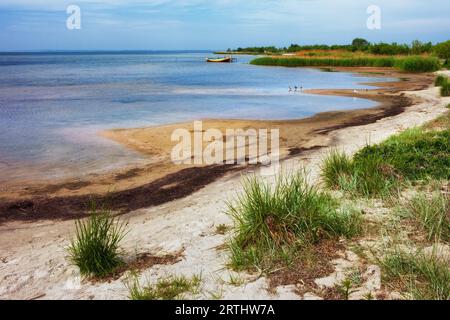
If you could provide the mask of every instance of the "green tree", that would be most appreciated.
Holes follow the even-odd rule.
[[[450,40],[448,40],[448,41],[437,44],[434,48],[434,53],[440,58],[445,60],[445,65],[447,65],[448,67],[450,56]]]
[[[352,45],[356,47],[361,47],[368,46],[369,44],[369,43],[366,39],[360,38],[356,38],[352,41]]]
[[[414,40],[412,43],[411,48],[411,53],[414,54],[422,54],[428,52],[430,52],[432,48],[432,42],[424,43],[418,40]]]

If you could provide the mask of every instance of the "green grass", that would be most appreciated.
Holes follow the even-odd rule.
[[[352,175],[353,167],[352,160],[345,153],[333,150],[324,161],[322,167],[322,176],[325,183],[328,188],[333,189],[340,187],[340,183],[347,179]]]
[[[431,72],[436,71],[440,69],[440,63],[438,59],[434,57],[410,56],[407,57],[397,58],[394,64],[394,67],[402,71],[409,72],[414,72],[418,73],[427,72]]]
[[[273,188],[269,183],[255,177],[246,178],[243,183],[243,193],[234,201],[229,203],[229,212],[234,222],[235,231],[234,236],[229,243],[231,254],[231,266],[237,269],[254,269],[265,270],[270,269],[280,262],[289,264],[297,255],[301,254],[303,248],[308,248],[324,239],[337,238],[342,236],[349,238],[359,233],[361,229],[361,214],[355,210],[339,208],[338,203],[328,194],[320,192],[307,184],[303,175],[298,172],[292,175],[280,177]]]
[[[421,128],[414,128],[392,137],[380,144],[366,147],[359,151],[353,158],[349,158],[345,154],[334,151],[325,159],[322,168],[322,178],[328,188],[342,190],[354,196],[377,197],[383,198],[390,195],[394,191],[398,189],[405,180],[414,181],[428,179],[450,179],[450,130],[434,131],[426,131]]]
[[[290,58],[268,57],[262,57],[252,60],[250,63],[254,65],[274,66],[295,67],[322,66],[329,66],[356,67],[360,66],[381,67],[394,67],[395,59],[390,57],[382,58],[296,58],[292,57]]]
[[[447,82],[447,77],[446,77],[442,75],[438,75],[435,80],[435,86],[439,87],[445,82]]]
[[[245,282],[245,279],[243,278],[238,274],[235,274],[231,273],[230,272],[228,281],[227,283],[233,286],[238,287],[242,286]]]
[[[106,211],[98,212],[94,209],[90,217],[85,220],[78,220],[76,223],[76,234],[68,249],[69,257],[70,261],[79,268],[81,275],[85,277],[93,276],[98,277],[103,277],[109,275],[117,268],[123,264],[121,257],[121,251],[119,246],[126,233],[125,228],[127,224],[119,222]]]
[[[450,179],[450,130],[436,131],[426,131],[421,128],[415,128],[407,130],[400,134],[392,137],[380,144],[366,147],[356,154],[354,158],[354,162],[363,162],[368,158],[374,157],[379,159],[387,165],[391,166],[403,177],[410,180],[418,180],[427,178],[442,179]]]
[[[341,190],[353,196],[375,197],[379,197],[383,198],[389,196],[393,190],[399,187],[399,183],[396,172],[392,167],[385,163],[381,157],[374,155],[359,158],[357,161],[347,156],[343,153],[333,150],[325,160],[322,167],[322,177],[326,186],[330,189],[336,189]]]
[[[411,56],[407,57],[364,57],[342,58],[312,58],[294,57],[290,58],[274,57],[262,57],[254,59],[250,63],[254,65],[271,66],[296,67],[319,67],[324,66],[329,67],[333,66],[350,67],[391,67],[396,68],[402,71],[413,72],[430,72],[438,70],[441,67],[438,59],[433,57]]]
[[[450,81],[446,80],[448,81],[445,81],[445,82],[441,84],[441,96],[445,97],[450,96]]]
[[[407,215],[415,220],[427,234],[428,240],[433,241],[450,241],[450,232],[449,199],[438,190],[429,197],[424,193],[422,193],[413,198],[409,204],[405,207]]]
[[[381,263],[385,278],[390,283],[398,282],[402,288],[407,291],[409,298],[419,300],[450,300],[450,268],[448,264],[444,259],[439,257],[434,253],[426,255],[422,252],[412,253],[407,253],[397,249],[387,254]]]
[[[450,95],[450,82],[448,78],[442,75],[438,75],[436,78],[435,82],[435,86],[437,86],[441,87],[440,92],[441,92],[441,96],[443,96],[445,97]]]
[[[154,285],[141,286],[136,276],[131,281],[130,279],[127,285],[129,290],[129,298],[132,300],[173,300],[184,299],[186,293],[197,294],[201,283],[201,276],[196,275],[189,279],[183,276],[173,276],[163,279],[159,279]]]

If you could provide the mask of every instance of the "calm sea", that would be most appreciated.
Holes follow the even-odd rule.
[[[248,64],[252,56],[237,56],[238,62],[231,64],[206,64],[205,59],[209,52],[94,52],[72,53],[53,53],[0,54],[0,181],[41,178],[51,178],[71,175],[78,176],[119,166],[146,162],[145,157],[97,136],[97,132],[104,129],[146,126],[206,118],[288,119],[305,117],[322,111],[373,107],[375,102],[353,98],[319,96],[288,92],[288,86],[302,86],[306,88],[366,88],[358,83],[371,81],[371,79],[346,73],[324,72],[313,69],[294,69],[252,66]]]

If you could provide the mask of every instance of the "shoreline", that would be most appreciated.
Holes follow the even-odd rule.
[[[226,201],[242,191],[240,172],[235,172],[216,181],[189,196],[161,205],[140,209],[121,216],[119,220],[127,222],[129,231],[122,244],[125,259],[133,259],[137,254],[158,257],[159,262],[141,271],[139,280],[153,283],[172,275],[191,276],[202,274],[201,294],[196,299],[248,300],[255,299],[326,299],[331,298],[311,291],[304,293],[297,284],[281,283],[273,285],[268,277],[259,273],[235,272],[227,267],[228,255],[225,245],[231,233],[217,233],[218,226],[231,226],[233,222],[226,212],[227,208]],[[78,268],[67,261],[67,247],[75,231],[74,220],[26,221],[11,221],[0,225],[0,260],[4,275],[4,285],[0,291],[0,297],[7,299],[77,299],[81,300],[114,299],[128,299],[129,291],[126,285],[127,276],[102,282],[91,282],[81,279]],[[312,184],[320,184],[320,170],[323,160],[332,149],[338,148],[350,156],[368,144],[368,138],[373,145],[409,128],[422,125],[448,112],[447,106],[450,102],[450,98],[440,98],[438,88],[433,87],[426,90],[402,93],[416,102],[398,116],[385,118],[375,123],[331,131],[327,134],[331,142],[329,147],[305,151],[282,162],[284,171],[305,169]],[[370,291],[384,294],[380,299],[399,299],[399,294],[390,294],[381,281],[381,272],[374,264],[366,265],[363,259],[359,259],[352,245],[377,245],[370,232],[366,237],[349,242],[343,241],[343,248],[336,253],[338,258],[329,262],[333,268],[327,276],[313,280],[333,286],[343,280],[353,268],[367,267],[368,278],[361,285],[361,289],[370,286]],[[370,207],[365,214],[368,223],[386,218],[386,213],[379,203],[371,201]],[[164,262],[166,256],[179,256],[180,260]],[[239,285],[232,283],[232,277],[240,279]],[[352,299],[363,299],[356,292]],[[378,284],[373,290],[373,284]]]
[[[34,185],[32,183],[7,194],[0,192],[0,223],[13,220],[32,221],[50,219],[71,219],[84,216],[87,212],[87,203],[93,200],[103,204],[107,201],[112,210],[122,214],[146,207],[160,205],[189,195],[231,172],[245,172],[253,167],[245,166],[222,165],[197,167],[191,165],[175,166],[169,160],[170,148],[174,145],[170,141],[170,132],[181,125],[189,128],[192,124],[186,123],[144,128],[111,130],[101,133],[106,137],[136,151],[157,156],[157,160],[147,165],[111,172],[83,180],[70,179]],[[305,93],[354,97],[368,99],[378,102],[377,106],[373,108],[319,113],[311,117],[297,120],[204,120],[204,126],[218,128],[263,128],[280,127],[281,160],[300,155],[306,151],[329,146],[333,141],[329,134],[338,129],[366,125],[387,117],[398,115],[408,107],[419,102],[398,93],[402,91],[413,91],[428,88],[434,76],[427,74],[407,74],[384,68],[332,68],[333,70],[373,76],[374,78],[387,76],[401,79],[394,82],[373,82],[367,83],[379,88],[364,90],[356,93],[351,90],[309,90]]]

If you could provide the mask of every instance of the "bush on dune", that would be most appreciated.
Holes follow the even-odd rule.
[[[326,186],[330,189],[338,189],[354,196],[375,197],[384,197],[389,195],[394,188],[398,187],[399,183],[396,179],[397,175],[394,169],[385,163],[381,157],[374,155],[362,158],[357,161],[337,151],[333,151],[324,162],[322,169],[322,177]]]

